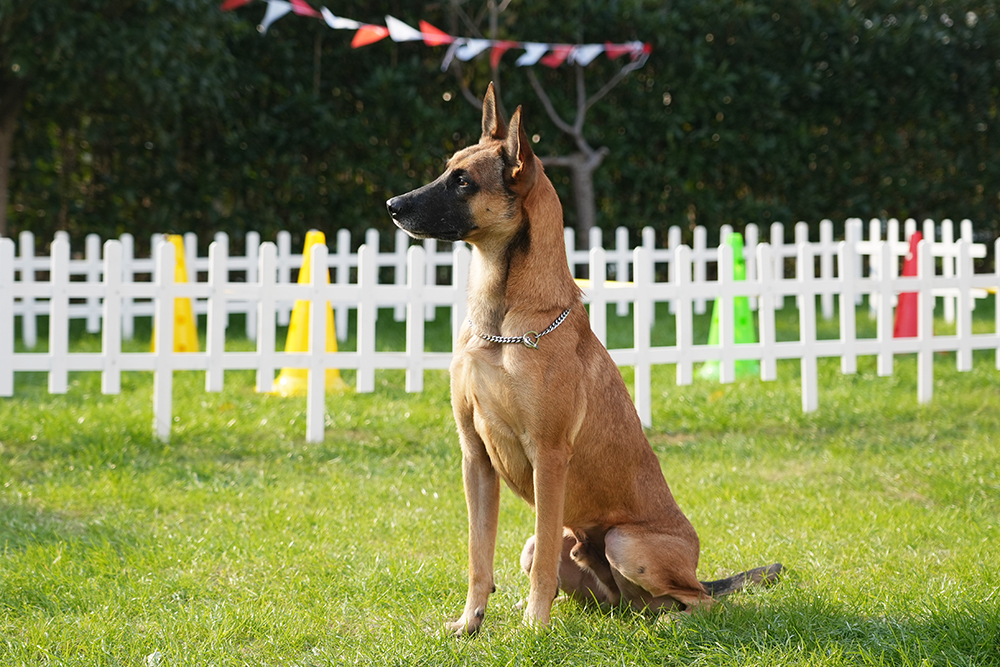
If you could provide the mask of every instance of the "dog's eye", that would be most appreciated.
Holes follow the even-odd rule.
[[[466,188],[472,185],[471,179],[464,173],[456,173],[454,182],[457,186],[461,188]]]

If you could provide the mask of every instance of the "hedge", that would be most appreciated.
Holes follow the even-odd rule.
[[[671,2],[513,2],[501,18],[500,37],[545,41],[648,41],[654,47],[648,62],[590,111],[587,140],[611,151],[595,175],[598,222],[604,229],[706,225],[835,220],[857,217],[969,218],[986,234],[1000,234],[1000,19],[992,2],[880,2],[675,0]],[[37,2],[29,12],[50,12],[46,21],[4,27],[4,45],[17,45],[28,25],[33,41],[19,49],[32,86],[14,138],[8,234],[31,228],[43,240],[62,228],[74,236],[195,230],[206,240],[219,229],[238,239],[250,229],[270,238],[279,230],[390,228],[383,200],[435,177],[448,153],[478,138],[478,112],[460,96],[455,78],[439,69],[445,48],[387,41],[351,50],[348,33],[328,30],[321,22],[289,15],[262,37],[255,28],[264,7],[258,2],[232,13],[219,12],[217,0],[92,1],[83,10]],[[500,72],[507,107],[521,103],[540,155],[571,151],[508,54]],[[418,7],[406,3],[349,1],[338,6],[338,14],[375,23],[388,13],[413,25],[422,18],[451,30],[448,2]],[[569,113],[575,96],[572,69],[535,69],[562,111]],[[480,95],[491,76],[484,56],[465,67],[466,82]],[[602,58],[584,71],[591,91],[614,72],[617,64]],[[554,167],[549,172],[568,203],[569,174]],[[104,5],[121,10],[114,18],[102,15]],[[9,68],[12,47],[0,56]]]

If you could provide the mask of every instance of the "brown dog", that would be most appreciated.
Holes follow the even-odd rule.
[[[530,147],[518,107],[508,127],[498,113],[492,84],[483,103],[482,134],[479,143],[452,156],[443,175],[428,185],[386,202],[394,222],[413,237],[469,242],[473,249],[468,298],[469,320],[461,330],[451,368],[452,401],[463,453],[463,477],[469,517],[469,587],[464,613],[449,628],[459,634],[475,632],[482,624],[489,595],[494,589],[493,569],[501,480],[536,509],[535,533],[522,552],[522,564],[530,575],[530,591],[524,607],[525,620],[532,624],[547,625],[560,584],[572,596],[614,605],[624,600],[639,608],[687,610],[712,604],[714,597],[739,590],[749,582],[773,582],[782,566],[760,568],[716,582],[700,582],[695,574],[699,556],[698,535],[673,498],[616,365],[591,330],[581,294],[569,270],[564,245],[562,209],[557,194]]]

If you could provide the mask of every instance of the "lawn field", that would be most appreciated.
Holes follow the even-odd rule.
[[[566,599],[555,601],[552,628],[541,632],[523,626],[515,605],[528,591],[516,558],[534,523],[531,510],[504,490],[496,564],[497,583],[482,633],[470,639],[450,639],[440,629],[461,612],[466,586],[465,508],[446,372],[427,373],[425,392],[406,394],[402,372],[379,372],[375,393],[328,395],[326,437],[321,445],[304,442],[305,400],[255,394],[252,372],[227,372],[224,392],[206,394],[201,373],[176,373],[173,434],[168,444],[152,438],[152,375],[125,374],[121,395],[102,396],[98,374],[71,374],[68,394],[49,395],[43,374],[17,374],[14,398],[0,398],[0,665],[690,665],[1000,665],[1000,376],[993,352],[978,352],[971,372],[957,373],[953,354],[936,356],[934,398],[927,406],[916,403],[916,357],[897,356],[893,377],[877,377],[874,358],[861,358],[857,375],[841,376],[838,360],[820,360],[820,410],[802,414],[797,363],[781,362],[777,382],[742,379],[728,386],[704,380],[678,388],[672,366],[654,370],[653,428],[647,432],[672,490],[702,538],[701,579],[780,561],[787,567],[783,579],[772,588],[732,596],[712,610],[677,622],[619,608],[586,608]],[[629,341],[631,323],[609,316],[611,345]],[[446,336],[448,319],[439,316],[427,338],[447,350]],[[992,332],[993,312],[989,305],[976,310],[976,327]],[[779,330],[793,337],[797,312],[780,313]],[[662,318],[652,343],[670,340],[669,318]],[[74,333],[74,348],[92,349],[95,338]],[[400,334],[388,328],[379,346],[397,345]]]

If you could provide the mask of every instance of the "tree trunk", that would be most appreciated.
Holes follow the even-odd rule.
[[[609,152],[607,148],[603,147],[596,151],[592,151],[589,155],[582,152],[577,152],[567,156],[552,156],[543,158],[543,164],[547,167],[568,167],[571,172],[571,181],[573,188],[573,205],[576,215],[576,223],[577,245],[579,249],[588,247],[591,229],[596,226],[596,214],[595,195],[593,185],[593,174]]]
[[[585,160],[580,159],[571,167],[575,211],[577,218],[576,225],[579,242],[588,245],[591,229],[595,227],[596,207],[594,201],[593,178],[594,168],[590,167]]]

